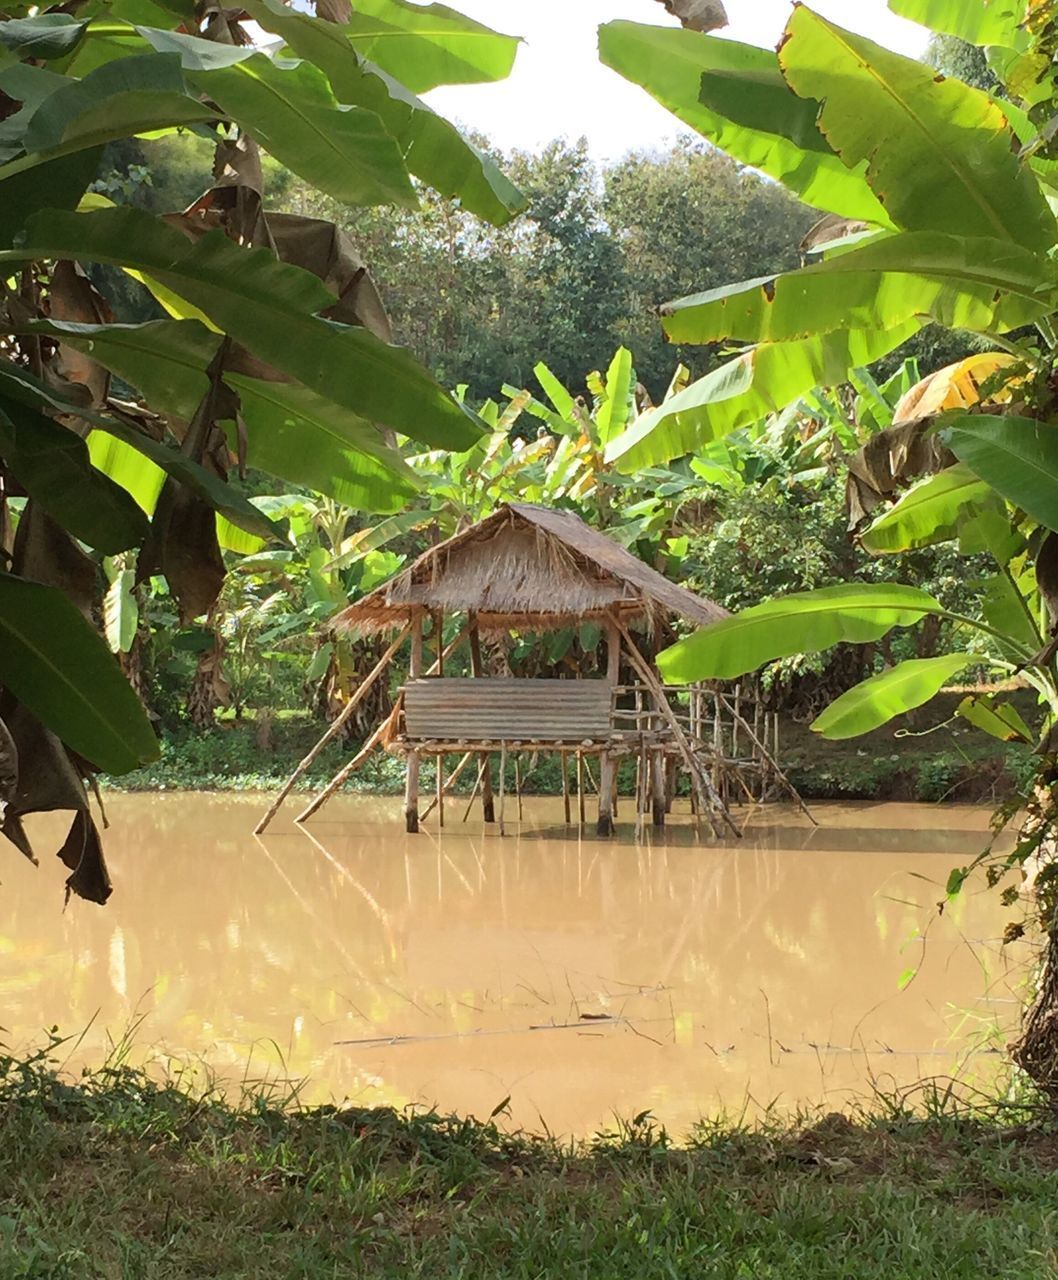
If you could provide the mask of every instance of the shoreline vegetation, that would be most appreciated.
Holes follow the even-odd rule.
[[[936,698],[927,718],[914,713],[853,742],[828,742],[792,719],[780,723],[780,762],[805,801],[878,800],[993,804],[1023,785],[1034,762],[1030,750],[960,728],[953,711],[962,694],[953,692]],[[109,791],[263,791],[279,789],[319,737],[321,724],[306,713],[290,711],[262,723],[251,714],[245,719],[220,718],[213,729],[201,730],[185,725],[160,735],[162,754],[157,762],[120,777],[105,778]],[[347,791],[394,796],[403,792],[402,758],[377,751],[350,780]],[[362,744],[358,738],[330,744],[301,779],[296,791],[319,790]],[[555,757],[544,757],[522,780],[526,794],[561,795],[561,774]],[[622,792],[633,793],[634,764],[621,776]],[[469,774],[454,790],[457,794],[473,786]]]
[[[951,1280],[993,1276],[1013,1280],[1058,1276],[1058,1130],[1052,1117],[1023,1101],[966,1106],[938,1081],[896,1098],[877,1097],[859,1112],[703,1124],[687,1143],[677,1147],[646,1113],[586,1143],[506,1133],[495,1123],[420,1113],[298,1106],[297,1091],[247,1085],[233,1104],[216,1085],[195,1089],[176,1076],[157,1082],[116,1059],[74,1081],[58,1075],[53,1054],[42,1052],[26,1060],[0,1056],[0,1273],[9,1278],[61,1280],[291,1277],[599,1277],[650,1280],[672,1277]]]

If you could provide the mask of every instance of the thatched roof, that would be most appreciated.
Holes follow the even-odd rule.
[[[424,553],[408,568],[339,614],[334,624],[367,632],[386,630],[405,623],[416,616],[437,610],[476,612],[482,630],[550,630],[598,618],[615,607],[626,618],[678,617],[703,626],[728,616],[725,609],[673,583],[605,535],[589,527],[575,513],[527,504],[503,505],[488,518]]]

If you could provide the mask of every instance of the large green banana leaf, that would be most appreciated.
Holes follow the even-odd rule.
[[[1008,241],[961,237],[935,232],[907,232],[886,236],[785,275],[730,285],[668,303],[662,308],[666,333],[672,342],[705,343],[723,339],[755,342],[791,340],[839,328],[890,328],[914,317],[978,331],[1004,331],[1025,325],[1053,310],[1058,300],[1054,271],[1049,262]]]
[[[25,705],[68,746],[98,767],[112,773],[124,773],[158,757],[160,750],[143,708],[100,635],[61,591],[0,572],[0,683]]]
[[[103,152],[103,147],[94,147],[50,160],[10,177],[0,185],[0,247],[11,244],[29,214],[42,208],[72,210],[78,205],[89,185],[97,177]]]
[[[20,145],[27,154],[0,167],[0,182],[4,182],[49,160],[134,135],[175,125],[203,123],[216,118],[216,111],[190,92],[177,56],[145,52],[103,65],[81,80],[72,80],[45,96],[26,121]],[[5,200],[9,195],[6,187],[0,187]]]
[[[920,589],[905,585],[884,583],[880,584],[846,584],[781,597],[750,608],[730,618],[703,628],[658,654],[658,667],[667,683],[736,678],[779,658],[825,650],[840,642],[865,643],[879,639],[893,628],[913,625],[929,614],[943,614],[943,605]]]
[[[90,434],[88,444],[93,465],[125,488],[144,510],[147,505],[124,474],[117,474],[96,437],[104,435],[132,451],[147,458],[164,473],[183,484],[205,502],[241,528],[265,538],[275,538],[280,531],[247,499],[209,470],[182,454],[178,449],[165,444],[119,420],[65,401],[20,367],[0,359],[0,395],[37,411],[57,412],[67,417],[80,419],[97,429]],[[75,335],[55,328],[51,333],[74,346]]]
[[[397,144],[375,112],[338,104],[325,73],[302,61],[278,63],[261,53],[169,32],[138,28],[144,48],[158,50],[112,60],[50,94],[31,115],[21,142],[28,156],[9,162],[0,172],[0,181],[52,158],[133,135],[172,126],[206,122],[217,118],[216,104],[224,114],[245,129],[281,163],[336,199],[353,204],[389,203],[413,208],[418,203]]]
[[[384,515],[400,512],[421,488],[419,480],[395,451],[386,448],[372,424],[296,383],[267,381],[229,373],[225,379],[240,395],[246,427],[248,464],[271,475],[322,493],[356,510]]]
[[[248,464],[276,476],[314,489],[357,509],[386,514],[400,509],[418,489],[417,479],[395,450],[387,448],[370,422],[296,383],[266,380],[228,372],[224,378],[239,394],[245,427]],[[89,354],[141,392],[154,409],[189,420],[208,387],[207,370],[219,347],[220,337],[197,322],[167,320],[135,325],[90,326],[64,322],[39,322],[26,326],[28,331],[47,334]],[[225,514],[245,528],[245,522],[225,510]]]
[[[1019,50],[1025,47],[1029,37],[1020,27],[1026,16],[1027,0],[888,0],[888,6],[894,13],[917,22],[933,31],[953,35],[969,43],[981,46],[997,45]]]
[[[481,424],[401,348],[384,343],[366,330],[322,319],[314,313],[334,305],[334,296],[309,272],[278,261],[269,251],[240,247],[218,230],[192,242],[170,225],[134,208],[118,207],[77,214],[48,211],[32,217],[17,248],[0,251],[0,264],[52,257],[108,263],[145,273],[199,309],[218,327],[268,363],[354,413],[383,423],[435,448],[467,449],[482,432]]]
[[[623,346],[618,348],[609,366],[605,381],[605,398],[596,415],[596,427],[600,444],[604,446],[623,430],[635,408],[635,373],[632,353]]]
[[[55,60],[69,55],[81,40],[88,25],[88,19],[78,19],[69,14],[58,12],[46,12],[29,17],[13,19],[0,23],[0,45],[21,59],[28,58],[43,60]]]
[[[976,660],[971,654],[956,653],[923,659],[912,659],[900,663],[891,669],[869,678],[840,696],[811,724],[811,730],[830,740],[844,740],[870,732],[898,716],[929,701],[957,674]]]
[[[343,27],[292,8],[278,0],[247,0],[246,9],[264,28],[282,37],[293,52],[313,63],[327,73],[337,99],[375,112],[400,146],[407,169],[444,196],[459,198],[461,206],[498,226],[526,207],[526,201],[495,163],[460,135],[459,131],[403,85],[356,53]]]
[[[599,53],[604,64],[641,87],[682,121],[735,159],[764,172],[819,209],[885,226],[891,225],[890,217],[863,177],[864,166],[845,165],[817,131],[798,142],[787,136],[790,116],[799,115],[800,105],[789,92],[765,127],[728,118],[701,101],[704,74],[744,76],[759,89],[761,77],[778,78],[774,54],[757,48],[679,28],[659,27],[619,20],[604,24],[599,31]]]
[[[950,449],[977,475],[1005,498],[1048,529],[1058,530],[1058,426],[1012,414],[1003,416],[987,415],[965,415],[949,420],[941,436]]]
[[[862,535],[860,541],[864,548],[874,554],[901,552],[930,545],[956,537],[963,518],[990,502],[999,502],[993,490],[964,463],[959,463],[921,481],[907,490],[891,508],[875,519]]]
[[[633,472],[695,451],[704,444],[779,411],[816,386],[844,382],[848,369],[871,364],[914,334],[921,325],[916,320],[889,330],[838,330],[800,340],[754,346],[636,419],[606,450],[606,458],[624,472]]]
[[[114,554],[140,544],[147,534],[149,525],[128,493],[93,466],[84,440],[67,428],[18,401],[5,397],[0,389],[0,456],[9,472],[42,509],[76,537],[105,554]]]
[[[519,42],[518,38],[502,35],[444,5],[411,3],[406,0],[356,0],[350,19],[343,27],[355,49],[417,94],[439,86],[504,80],[510,73]]]
[[[895,223],[906,230],[936,230],[963,235],[1007,239],[1041,254],[1054,246],[1056,222],[1032,173],[1020,162],[1004,112],[986,95],[955,79],[938,79],[931,67],[900,55],[826,21],[802,4],[793,10],[778,57],[786,79],[797,95],[821,101],[819,125],[830,144],[850,168],[867,162],[866,178]]]
[[[1036,621],[1039,614],[1039,603],[1034,568],[1025,569],[1016,579],[1008,566],[1006,571],[987,576],[979,585],[981,612],[988,625],[1005,637],[1005,641],[995,640],[999,652],[1004,658],[1016,662],[1025,655],[1037,652],[1044,642]]]
[[[250,58],[226,68],[190,75],[195,85],[278,161],[325,193],[349,204],[390,204],[415,208],[418,203],[397,144],[375,112],[338,104],[326,74],[306,61],[279,63],[260,53]]]

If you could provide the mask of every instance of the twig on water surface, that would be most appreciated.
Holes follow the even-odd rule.
[[[613,1027],[627,1026],[643,1038],[653,1040],[633,1026],[631,1020],[616,1015],[594,1014],[582,1014],[576,1021],[560,1023],[532,1024],[527,1027],[486,1030],[480,1028],[469,1031],[459,1031],[432,1034],[383,1036],[334,1041],[337,1046],[388,1046],[488,1036],[512,1035],[561,1030],[577,1030],[584,1032],[605,1026]]]

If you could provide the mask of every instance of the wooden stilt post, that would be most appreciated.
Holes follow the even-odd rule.
[[[564,821],[567,826],[571,825],[571,801],[568,770],[568,759],[566,751],[561,751],[560,756],[562,775],[562,784],[564,808]]]
[[[646,748],[644,736],[640,733],[639,749],[637,755],[637,761],[634,804],[635,810],[635,838],[637,843],[642,840],[645,828],[646,797],[649,792],[649,784],[647,780]]]
[[[338,735],[383,672],[412,629],[406,625],[387,649],[338,716],[311,750],[298,765],[255,828],[253,833],[258,835],[264,832],[298,780],[316,760],[328,743]]]
[[[442,609],[436,609],[433,614],[433,635],[436,654],[435,665],[438,678],[443,677],[445,656],[444,633],[444,613]],[[438,752],[436,760],[435,800],[434,805],[438,813],[438,827],[444,828],[445,769],[446,765],[444,752]]]
[[[582,753],[578,752],[576,756],[576,781],[578,801],[579,825],[584,828],[586,822],[585,770],[585,761]]]
[[[471,661],[471,673],[473,678],[484,678],[484,672],[476,612],[471,612],[468,616],[468,633]],[[482,805],[484,822],[489,823],[495,822],[495,809],[488,752],[481,756],[484,767],[484,772],[482,780]]]
[[[667,798],[666,769],[663,751],[659,748],[655,748],[651,755],[652,793],[652,822],[655,829],[664,827],[668,803]]]
[[[413,834],[419,831],[418,798],[419,792],[420,756],[418,751],[411,750],[407,753],[404,807],[407,832]],[[409,668],[409,679],[421,678],[423,662],[423,622],[421,613],[415,619],[412,626],[411,654]]]
[[[523,819],[523,808],[521,782],[520,756],[516,753],[514,759],[514,780],[516,796],[518,817],[520,823]]]
[[[615,813],[614,794],[616,779],[613,760],[608,750],[604,749],[600,756],[599,802],[597,824],[597,835],[606,837],[613,835]],[[606,679],[612,691],[618,685],[620,661],[620,634],[615,623],[611,621],[607,627],[607,670]]]
[[[505,785],[507,754],[506,741],[501,741],[499,788],[499,813],[498,818],[499,832],[502,837],[505,833],[504,825],[505,805]]]

